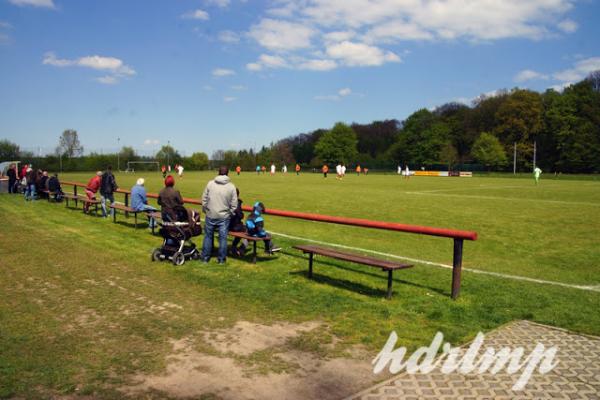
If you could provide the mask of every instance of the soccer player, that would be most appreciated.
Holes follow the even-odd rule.
[[[533,172],[534,174],[535,184],[537,185],[539,181],[540,176],[542,172],[542,171],[537,165]]]

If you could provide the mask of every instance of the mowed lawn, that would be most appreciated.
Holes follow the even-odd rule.
[[[590,334],[600,334],[600,282],[600,181],[557,180],[544,177],[536,187],[532,179],[399,177],[395,175],[348,176],[342,181],[310,173],[268,176],[245,173],[231,176],[247,206],[258,200],[273,208],[476,231],[480,239],[465,243],[464,264],[466,268],[585,287],[589,290],[464,271],[461,296],[456,302],[449,299],[451,271],[416,261],[415,268],[395,273],[393,299],[384,300],[386,281],[379,270],[321,258],[315,265],[315,280],[306,279],[307,259],[291,247],[303,238],[437,263],[452,264],[452,240],[448,239],[304,221],[267,216],[267,230],[288,236],[273,236],[284,251],[274,257],[261,257],[256,265],[230,258],[225,266],[190,261],[181,267],[149,261],[151,252],[162,240],[142,229],[86,215],[57,203],[26,202],[19,196],[0,195],[0,396],[46,397],[50,394],[84,393],[106,398],[122,396],[115,389],[128,383],[135,373],[162,371],[171,340],[194,336],[198,350],[210,351],[200,333],[232,326],[240,320],[262,323],[320,321],[323,326],[287,344],[290,351],[299,348],[325,358],[342,354],[344,348],[360,343],[375,356],[393,329],[399,334],[399,343],[412,349],[429,343],[437,330],[453,343],[468,342],[479,330],[486,331],[515,319],[527,319]],[[213,173],[188,173],[175,184],[185,197],[198,198]],[[163,186],[160,173],[117,174],[119,186],[128,190],[141,175],[149,192],[156,192]],[[92,174],[63,174],[60,179],[87,182]],[[272,365],[267,354],[262,359],[238,360],[242,363]]]

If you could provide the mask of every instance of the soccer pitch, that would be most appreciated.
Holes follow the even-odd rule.
[[[320,327],[285,344],[285,351],[305,350],[323,359],[342,355],[347,348],[359,344],[375,355],[393,329],[409,350],[427,344],[438,330],[452,343],[464,343],[478,333],[517,319],[527,319],[590,334],[600,335],[600,182],[589,180],[565,180],[543,177],[537,187],[532,180],[503,177],[448,178],[416,177],[405,179],[397,175],[348,175],[342,180],[313,173],[261,175],[244,171],[240,176],[229,174],[247,206],[259,201],[272,208],[428,226],[477,231],[478,241],[465,241],[461,296],[454,302],[450,298],[451,271],[443,266],[452,264],[452,239],[266,216],[266,227],[283,251],[274,257],[260,257],[256,265],[229,257],[226,267],[189,261],[180,267],[150,261],[151,250],[162,242],[143,228],[136,230],[120,215],[117,224],[45,201],[25,202],[21,196],[0,195],[0,214],[4,222],[0,234],[0,348],[5,349],[0,356],[0,396],[36,397],[40,386],[61,393],[91,393],[105,398],[120,397],[113,387],[129,383],[128,377],[137,373],[161,371],[172,346],[170,340],[194,336],[197,351],[213,352],[198,333],[232,326],[239,320],[261,323],[321,321]],[[393,299],[385,300],[385,274],[359,265],[317,258],[314,280],[307,279],[307,259],[291,246],[314,241],[352,248],[357,252],[383,257],[409,259],[416,267],[395,273]],[[175,184],[184,197],[199,198],[212,172],[187,172]],[[145,177],[148,192],[159,192],[163,179],[159,172],[115,175],[120,188],[129,190],[139,177]],[[237,360],[251,369],[282,370],[289,368],[266,352]],[[86,183],[93,173],[64,174],[60,180]],[[63,190],[71,192],[73,188],[63,184]]]

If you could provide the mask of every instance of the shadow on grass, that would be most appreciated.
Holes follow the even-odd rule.
[[[387,285],[387,274],[383,271],[379,274],[368,271],[360,270],[346,266],[331,260],[321,258],[313,260],[313,280],[316,280],[315,276],[317,275],[314,268],[318,268],[320,264],[335,267],[346,271],[364,275],[381,279],[383,285]],[[394,283],[403,284],[415,287],[422,289],[426,289],[444,296],[448,296],[450,293],[442,289],[405,280],[398,278],[398,273],[402,273],[401,269],[400,271],[395,271],[392,279]],[[291,272],[291,274],[298,275],[305,275],[308,279],[308,256],[304,256],[296,253],[286,251],[284,254],[293,257],[306,260],[306,270]],[[385,294],[386,290],[380,291]],[[329,278],[327,279],[335,280],[335,278]],[[324,277],[324,276],[319,274],[319,276]],[[356,284],[365,287],[364,285]],[[372,288],[367,288],[372,291]]]

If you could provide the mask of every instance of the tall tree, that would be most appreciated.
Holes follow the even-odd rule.
[[[122,162],[133,161],[134,161],[138,158],[136,153],[133,147],[129,146],[123,146],[119,152],[119,156]]]
[[[472,154],[476,161],[484,165],[489,169],[505,166],[507,162],[507,157],[503,146],[495,136],[486,132],[482,132],[478,139],[474,143],[472,151]]]
[[[8,140],[0,140],[0,161],[13,161],[18,159],[20,155],[20,149],[18,145]]]
[[[182,162],[182,157],[172,146],[168,145],[163,145],[160,150],[156,154],[156,159],[163,165],[171,165]]]
[[[190,170],[203,170],[207,169],[209,164],[208,155],[203,152],[194,152],[190,157],[186,158],[183,162],[185,167]]]
[[[62,134],[59,139],[59,143],[57,149],[57,154],[68,156],[69,158],[83,155],[83,147],[79,140],[77,131],[72,129],[66,129]]]
[[[315,154],[322,160],[329,163],[334,162],[342,162],[346,163],[353,162],[358,154],[357,149],[357,141],[356,133],[346,124],[339,122],[338,121],[332,129],[324,134],[315,145]]]

